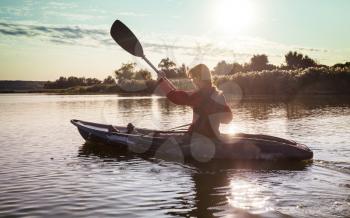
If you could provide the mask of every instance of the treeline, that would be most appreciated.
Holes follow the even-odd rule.
[[[284,95],[288,96],[302,94],[350,94],[350,61],[343,64],[339,63],[332,66],[328,66],[319,64],[314,60],[306,55],[295,52],[288,52],[285,56],[285,63],[279,66],[270,64],[266,55],[255,55],[251,58],[249,63],[242,64],[236,63],[229,64],[224,61],[219,62],[213,70],[215,84],[228,93],[247,95]]]
[[[213,75],[232,75],[238,73],[245,73],[257,71],[270,70],[291,70],[304,69],[312,67],[322,67],[326,68],[331,67],[338,67],[342,68],[346,67],[350,67],[350,62],[343,64],[338,63],[333,66],[328,66],[319,64],[313,59],[308,56],[294,51],[289,51],[285,56],[285,62],[279,66],[271,64],[266,54],[261,54],[253,55],[248,63],[241,64],[236,62],[232,63],[229,63],[223,60],[218,63],[211,71]],[[147,80],[151,79],[151,74],[147,69],[136,70],[136,63],[127,63],[122,65],[119,69],[115,71],[115,76],[117,80]],[[174,62],[168,58],[163,58],[158,65],[159,70],[163,71],[168,78],[187,78],[186,72],[190,69],[184,64],[178,67],[175,62]]]
[[[96,78],[74,77],[75,76],[65,77],[61,76],[60,78],[54,81],[47,81],[44,85],[44,89],[65,89],[80,86],[92,86],[100,84],[117,84],[117,86],[125,87],[128,85],[132,87],[137,90],[136,86],[137,87],[144,87],[144,82],[153,80],[150,72],[146,69],[136,69],[136,63],[123,63],[120,68],[114,71],[114,77],[109,76],[102,81]],[[183,63],[180,67],[176,67],[176,64],[168,58],[163,58],[158,65],[158,66],[161,71],[165,72],[168,78],[185,78],[188,68]],[[127,81],[129,80],[134,81],[134,82]]]
[[[64,89],[72,87],[81,86],[90,86],[100,84],[115,84],[115,81],[112,76],[109,76],[102,81],[96,78],[75,77],[73,76],[68,77],[68,78],[61,76],[60,78],[52,82],[51,81],[47,81],[44,85],[44,88],[47,89]]]
[[[295,52],[289,51],[285,56],[285,62],[279,66],[275,65],[269,63],[268,56],[264,54],[258,54],[253,56],[248,63],[241,64],[236,62],[232,63],[227,63],[226,61],[222,61],[217,64],[211,72],[215,75],[232,75],[236,73],[269,70],[281,69],[282,70],[290,70],[303,69],[311,67],[330,67],[328,66],[319,64],[313,59],[308,56],[294,51]],[[332,67],[350,67],[350,62],[343,64],[337,64]]]
[[[136,63],[124,63],[121,67],[114,72],[115,76],[118,81],[119,82],[123,80],[150,80],[152,79],[151,74],[147,69],[142,69],[136,70]],[[168,58],[163,58],[158,65],[159,70],[160,70],[164,72],[168,78],[185,78],[188,67],[186,67],[184,63],[179,67],[177,67],[175,62],[172,61]]]
[[[255,71],[247,73],[242,72],[231,75],[222,75],[214,77],[214,83],[222,90],[226,93],[237,95],[281,95],[290,96],[308,94],[350,94],[350,66],[349,64],[342,66],[322,67],[316,67],[302,68],[290,70],[278,69],[271,70]]]
[[[267,55],[263,54],[258,54],[253,56],[248,63],[228,63],[224,61],[219,62],[212,70],[215,84],[228,93],[240,93],[243,95],[257,95],[261,94],[274,95],[294,95],[300,93],[319,93],[350,94],[350,62],[336,64],[332,66],[321,65],[311,58],[300,53],[290,51],[285,56],[285,62],[279,66],[270,64]],[[55,81],[45,83],[44,88],[49,89],[69,89],[73,92],[79,89],[78,93],[90,92],[111,93],[127,93],[131,92],[146,93],[153,93],[156,88],[156,81],[152,79],[151,74],[147,69],[138,69],[135,63],[123,63],[120,68],[114,71],[114,76],[109,76],[102,81],[94,78],[61,77]],[[163,58],[158,65],[159,70],[163,71],[169,79],[176,83],[179,88],[188,88],[193,87],[187,78],[186,74],[188,67],[183,64],[179,66],[168,58]]]

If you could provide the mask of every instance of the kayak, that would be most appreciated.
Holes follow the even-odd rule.
[[[284,160],[302,161],[312,159],[313,153],[306,145],[298,143],[294,141],[272,136],[259,134],[246,134],[242,133],[232,134],[221,134],[218,138],[212,139],[194,133],[190,135],[185,131],[164,131],[141,128],[135,128],[131,123],[126,126],[118,126],[88,122],[74,119],[70,122],[77,127],[80,134],[87,142],[109,145],[121,150],[134,153],[152,155],[157,158],[163,158],[183,161],[189,159],[201,162],[208,162],[212,160]]]

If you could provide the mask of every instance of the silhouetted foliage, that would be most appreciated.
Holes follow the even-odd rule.
[[[100,84],[101,82],[101,81],[95,78],[87,78],[86,81],[86,85],[90,86],[93,85]]]
[[[151,80],[151,74],[148,70],[144,69],[136,70],[136,63],[124,63],[119,69],[115,71],[116,79],[118,80],[118,84],[125,80],[134,80],[132,79],[139,80]]]
[[[255,55],[251,58],[249,63],[242,64],[235,62],[231,64],[225,61],[221,61],[213,68],[214,82],[218,86],[222,85],[234,94],[239,88],[244,95],[283,95],[312,94],[350,94],[350,62],[336,64],[331,67],[324,65],[319,65],[313,60],[306,55],[300,54],[296,52],[290,52],[285,55],[286,66],[282,65],[278,67],[270,64],[267,55],[263,54],[259,55]],[[109,76],[103,80],[103,84],[97,78],[72,77],[61,77],[53,82],[49,81],[45,83],[44,88],[49,89],[67,89],[69,93],[116,93],[123,92],[152,93],[156,88],[157,81],[151,79],[151,73],[145,69],[136,70],[136,63],[126,63],[121,66],[115,73],[117,84],[112,76]],[[186,74],[188,67],[184,64],[177,68],[175,63],[168,58],[163,58],[158,66],[173,82],[178,88],[187,89],[193,89],[193,86]]]
[[[285,60],[288,68],[289,67],[291,69],[305,68],[318,66],[317,65],[316,61],[315,61],[307,56],[307,55],[304,56],[303,54],[295,52],[289,51],[285,56]]]
[[[262,55],[255,55],[251,58],[250,63],[250,69],[253,71],[259,71],[267,69],[268,63],[268,57],[264,54]]]
[[[67,78],[61,76],[61,77],[53,82],[51,82],[49,81],[44,84],[44,88],[47,89],[63,89],[78,86],[86,86],[100,84],[101,82],[101,81],[95,78],[87,78],[87,79],[83,77],[78,78],[78,77],[71,76]]]
[[[343,64],[342,63],[338,63],[332,66],[332,67],[337,68],[341,68],[350,67],[350,62],[347,62]]]
[[[133,78],[135,71],[136,63],[124,63],[119,69],[115,71],[115,76],[119,84],[119,81],[127,79],[128,80],[129,78],[129,80]]]
[[[233,66],[232,64],[228,64],[227,62],[223,60],[223,61],[218,62],[216,66],[214,67],[213,72],[214,74],[219,75],[226,75],[231,74],[231,73]]]
[[[267,55],[263,54],[261,55],[255,55],[250,59],[250,63],[238,64],[240,63],[235,62],[231,64],[226,62],[225,60],[221,61],[214,67],[212,71],[214,75],[231,75],[240,72],[258,71],[265,70],[269,70],[276,69],[277,67],[269,63]]]
[[[167,58],[163,58],[158,65],[159,69],[164,72],[168,78],[176,78],[177,76],[176,70],[176,66],[175,62],[171,61],[167,56]]]
[[[229,74],[234,74],[239,72],[243,72],[244,71],[244,67],[240,64],[236,62],[235,61],[232,65],[231,73]]]
[[[144,69],[140,69],[142,70],[137,71],[134,76],[134,79],[139,80],[151,80],[152,76],[151,78],[151,74],[148,70]]]
[[[111,76],[109,76],[103,80],[103,84],[116,84],[116,83],[115,79]]]
[[[190,69],[184,64],[183,64],[176,70],[177,72],[177,77],[180,78],[186,78],[187,76],[187,71]]]
[[[168,78],[186,78],[187,76],[188,67],[184,64],[177,68],[176,65],[176,63],[171,60],[167,57],[168,58],[163,58],[158,65],[159,69],[164,72]]]
[[[230,64],[223,60],[224,61],[220,61],[214,68],[213,71],[212,71],[214,75],[229,75],[234,74],[239,72],[243,72],[247,70],[245,69],[249,67],[244,67],[244,66],[236,62]],[[248,65],[247,63],[246,65]]]
[[[314,67],[304,69],[286,70],[279,69],[239,73],[228,76],[218,76],[214,77],[214,82],[220,87],[223,83],[227,87],[238,87],[244,95],[288,95],[286,96],[302,94],[350,94],[350,67],[344,68]]]

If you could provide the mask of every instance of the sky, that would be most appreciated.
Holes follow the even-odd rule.
[[[132,30],[142,43],[146,55],[156,66],[162,58],[168,57],[178,65],[184,63],[190,67],[202,62],[212,68],[220,61],[244,63],[249,61],[254,54],[267,54],[271,63],[279,65],[284,63],[284,55],[289,51],[296,51],[308,55],[319,63],[329,65],[350,61],[350,0],[344,0],[103,0],[99,1],[85,0],[56,1],[52,0],[0,0],[0,80],[54,80],[61,76],[93,77],[102,79],[110,75],[124,63],[135,62],[139,68],[151,69],[139,58],[134,57],[121,49],[110,37],[109,30],[112,23],[118,18]]]

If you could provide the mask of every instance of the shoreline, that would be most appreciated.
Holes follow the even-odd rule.
[[[316,96],[329,96],[350,95],[350,67],[343,68],[329,67],[311,67],[304,69],[285,70],[281,69],[258,71],[236,73],[231,75],[215,75],[212,80],[213,84],[223,91],[225,95],[236,95],[245,98],[248,96],[264,96],[285,97],[292,98],[299,95]],[[53,86],[47,87],[43,81],[0,81],[0,93],[40,93],[66,95],[81,95],[116,94],[141,95],[149,95],[153,94],[162,95],[161,91],[156,80],[152,79],[143,80],[131,79],[119,79],[118,82],[110,83],[102,83],[87,85],[76,85],[65,82],[59,81]],[[190,90],[194,88],[192,82],[187,78],[172,78],[171,80],[175,87],[181,90]]]
[[[330,93],[323,92],[321,93],[303,93],[291,95],[275,94],[256,94],[238,95],[234,94],[224,93],[227,100],[228,99],[251,100],[281,100],[283,101],[292,99],[313,98],[326,98],[337,97],[341,98],[350,99],[350,94],[344,93],[336,93],[328,92]],[[14,90],[6,91],[0,90],[0,95],[5,94],[32,94],[55,95],[65,95],[69,96],[74,95],[92,95],[90,96],[97,95],[106,95],[131,96],[129,97],[138,96],[151,96],[166,97],[160,93],[150,92],[68,92],[64,89],[62,90],[49,90],[51,91],[45,90]]]

